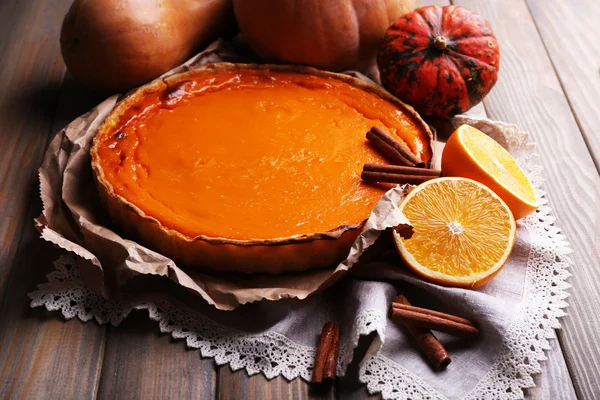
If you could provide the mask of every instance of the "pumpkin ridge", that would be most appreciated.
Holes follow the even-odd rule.
[[[492,35],[482,35],[480,36],[475,37],[477,38],[469,37],[461,37],[454,39],[452,39],[452,42],[458,42],[466,40],[483,39],[487,38],[496,41],[496,38]]]
[[[404,77],[410,82],[416,79],[414,75],[414,70],[422,64],[413,61],[396,65],[396,68],[388,68],[387,66],[381,69],[382,76],[393,74],[399,83]],[[396,57],[396,59],[400,59],[406,61],[417,56],[422,56],[426,59],[428,52],[428,48],[425,48],[416,52],[405,55],[397,52],[384,53],[382,58]]]
[[[470,80],[463,77],[461,71],[464,69],[457,62],[453,57],[449,57],[454,63],[457,67],[460,75],[465,83],[471,106],[473,106],[481,102],[485,94],[481,89],[480,83],[481,75],[479,69],[472,69],[470,73],[477,72],[478,76]],[[466,59],[478,61],[482,68],[489,67],[495,71],[494,67],[488,64],[476,59],[454,51],[453,52],[455,56],[462,57]],[[489,86],[488,92],[494,86],[495,82]]]
[[[357,11],[356,6],[354,2],[350,2],[350,7],[352,11],[350,14],[353,16],[353,22],[354,22],[357,39],[356,51],[359,55],[359,57],[364,58],[368,58],[368,54],[362,54],[366,52],[369,53],[370,51],[369,46],[365,46],[365,36],[361,30],[361,26]]]
[[[438,36],[442,35],[442,15],[437,15],[441,9],[442,8],[436,5],[426,7],[422,7],[422,9],[417,9],[422,13],[423,17],[427,24],[431,32],[430,35]]]
[[[438,28],[439,30],[439,35],[444,35],[443,32],[443,25],[444,19],[443,21],[444,12],[443,8],[438,6],[437,6],[433,9],[437,12],[438,16],[437,15],[439,22]]]
[[[424,48],[415,52],[409,52],[411,53],[406,52],[400,53],[395,52],[393,53],[389,53],[389,54],[397,59],[402,60],[407,60],[412,58],[416,56],[421,56],[427,57],[430,53],[428,48]],[[418,63],[419,66],[422,63]],[[404,53],[408,53],[409,54],[402,54]]]
[[[466,9],[466,8],[459,6],[450,5],[448,6],[443,8],[443,13],[442,28],[448,20],[452,21],[455,17],[456,19],[455,14],[462,11],[461,9],[467,10]],[[462,17],[459,21],[459,22],[463,22],[466,18],[467,17]]]
[[[462,73],[461,75],[460,71],[462,68],[454,58],[448,55],[446,55],[446,57],[449,61],[453,63],[456,68],[457,71],[459,76],[462,78]],[[453,52],[455,51],[451,50],[449,51],[453,51]],[[463,80],[464,82],[464,77]]]
[[[452,50],[449,46],[448,50],[453,53],[453,55],[461,57],[465,59],[470,60],[484,67],[488,67],[495,70],[497,69],[496,66],[487,63],[477,58],[469,56],[453,49]]]
[[[437,86],[439,86],[440,80],[444,78],[440,76],[442,73],[441,63],[438,62],[436,65],[437,70],[436,85]],[[435,92],[433,97],[436,97],[436,93]],[[441,57],[442,56],[438,57],[441,58]]]
[[[415,36],[417,36],[415,33],[409,30],[410,28],[403,25],[399,25],[396,23],[395,23],[388,28],[388,32],[395,31],[400,32],[403,34],[411,34]]]
[[[402,43],[402,48],[406,50],[403,51],[420,51],[425,50],[429,47],[429,42],[426,44],[419,44],[414,40],[415,36],[413,33],[412,36],[400,35],[390,36],[390,38],[386,38],[380,42],[383,43],[390,43],[394,41],[398,41]],[[399,52],[395,52],[394,54],[399,54]]]
[[[424,21],[431,31],[434,31],[436,27],[433,24],[426,16],[424,13],[431,7],[423,7],[416,10],[415,9],[415,14],[420,16],[422,19]],[[433,7],[438,7],[436,6],[430,6]]]
[[[463,81],[467,94],[469,97],[469,101],[472,106],[480,101],[473,103],[474,98],[471,94],[469,89],[469,85],[463,76],[461,72],[462,68],[454,58],[446,54],[445,59],[451,62],[454,66],[456,71],[456,75]],[[456,105],[453,108],[453,114],[459,114],[464,112],[468,110],[462,108],[459,104],[458,100],[455,101]]]

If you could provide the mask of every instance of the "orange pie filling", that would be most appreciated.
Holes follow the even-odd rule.
[[[355,225],[364,220],[387,187],[365,184],[359,176],[365,162],[383,163],[387,162],[366,142],[365,133],[373,126],[378,125],[393,133],[424,161],[431,159],[429,139],[421,124],[397,106],[373,93],[363,90],[337,79],[297,73],[254,70],[236,70],[196,74],[164,90],[146,94],[124,112],[109,129],[102,130],[96,144],[100,167],[115,193],[161,223],[164,227],[177,231],[190,238],[201,236],[246,240],[280,238],[333,230],[341,226]]]

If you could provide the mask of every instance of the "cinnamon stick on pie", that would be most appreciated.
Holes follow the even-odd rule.
[[[424,167],[425,164],[404,144],[392,136],[382,128],[377,126],[375,126],[365,135],[370,142],[378,151],[392,162],[398,165]]]
[[[411,184],[419,184],[431,179],[437,178],[441,175],[441,171],[438,170],[392,165],[365,163],[361,174],[361,178],[366,181],[375,182],[393,183],[402,184],[406,183]]]
[[[336,376],[337,362],[339,354],[340,340],[340,326],[330,321],[324,325],[321,333],[320,340],[317,350],[312,379],[312,383],[321,383],[325,380],[331,379],[332,381]]]
[[[421,349],[432,365],[434,369],[439,370],[446,368],[451,363],[451,359],[445,348],[437,339],[429,329],[417,326],[407,321],[403,321],[406,328]],[[400,304],[411,305],[404,295],[399,295],[394,299],[393,304]]]

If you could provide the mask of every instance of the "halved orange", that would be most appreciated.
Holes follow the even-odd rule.
[[[413,226],[414,232],[411,238],[405,239],[393,230],[394,240],[398,251],[405,262],[413,271],[427,280],[447,286],[474,288],[483,285],[499,272],[506,262],[513,248],[516,236],[516,224],[510,209],[500,197],[481,183],[466,178],[445,177],[427,181],[412,190],[399,207]]]
[[[442,153],[442,176],[452,176],[469,178],[484,184],[491,189],[505,201],[511,210],[515,219],[521,218],[535,211],[539,206],[532,184],[510,153],[494,140],[484,133],[473,127],[465,124],[458,127],[449,138]]]

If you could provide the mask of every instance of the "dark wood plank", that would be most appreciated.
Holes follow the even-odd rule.
[[[229,366],[222,366],[218,368],[218,387],[217,391],[218,399],[246,399],[250,400],[273,399],[334,399],[334,390],[332,386],[313,387],[303,380],[299,378],[289,382],[280,376],[270,380],[261,374],[250,376],[243,370],[233,372]]]
[[[104,329],[93,322],[83,324],[76,319],[65,322],[55,313],[50,313],[40,308],[31,309],[26,294],[35,288],[35,284],[42,281],[42,276],[53,269],[49,261],[56,258],[60,252],[50,245],[40,241],[32,227],[23,238],[15,268],[20,272],[12,274],[9,289],[0,312],[0,360],[0,398],[29,398],[36,399],[75,398],[94,398],[96,392],[102,358],[104,333]],[[40,205],[36,201],[35,209]]]
[[[25,2],[19,1],[0,1],[0,80],[2,87],[0,94],[0,244],[0,300],[4,294],[9,275],[24,226],[32,220],[26,219],[30,197],[35,187],[37,169],[47,142],[64,72],[64,68],[59,50],[58,36],[62,19],[71,0],[34,0]]]
[[[52,123],[56,107],[69,108],[73,106],[58,99],[64,70],[58,47],[58,35],[62,18],[71,0],[50,1],[36,0],[27,2],[9,1],[0,3],[0,77],[4,87],[0,93],[0,199],[0,298],[0,360],[0,398],[91,398],[95,396],[102,357],[104,329],[93,323],[83,324],[77,320],[64,322],[54,313],[50,314],[41,309],[30,310],[27,293],[35,288],[36,284],[44,281],[44,275],[53,269],[51,262],[59,255],[49,244],[42,242],[33,228],[32,218],[41,212],[41,204],[37,188],[36,172],[49,137],[61,127]],[[70,97],[66,91],[63,100]]]
[[[551,59],[578,123],[594,158],[597,167],[600,168],[600,136],[598,132],[600,125],[600,114],[597,109],[600,104],[600,24],[600,4],[593,0],[527,0],[531,12],[546,49]]]
[[[158,330],[158,323],[150,320],[146,311],[133,312],[119,327],[109,327],[108,331],[104,361],[98,392],[98,399],[211,399],[215,397],[215,388],[216,374],[213,359],[202,359],[199,350],[187,349],[184,341],[175,341],[167,334],[161,334]]]
[[[594,328],[600,321],[597,306],[600,300],[600,255],[594,242],[598,236],[597,229],[598,189],[600,185],[600,178],[538,32],[527,6],[523,0],[457,0],[457,4],[463,5],[480,13],[489,20],[497,35],[502,52],[500,78],[496,86],[484,102],[488,114],[493,118],[514,123],[530,133],[537,146],[544,169],[547,196],[557,218],[557,223],[568,238],[574,251],[572,257],[575,263],[574,274],[570,281],[573,287],[569,301],[568,316],[561,320],[565,330],[559,333],[559,337],[577,394],[580,398],[590,398],[600,395],[600,365],[594,361],[600,357],[600,349],[597,345],[600,339],[600,333]]]

